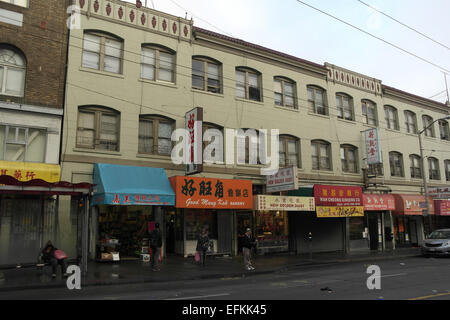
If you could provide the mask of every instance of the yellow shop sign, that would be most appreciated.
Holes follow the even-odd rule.
[[[362,206],[348,206],[334,207],[330,207],[316,206],[317,217],[349,217],[364,216],[364,207]]]
[[[6,175],[11,176],[20,181],[24,182],[36,179],[41,179],[47,182],[52,183],[60,181],[60,166],[55,164],[35,163],[25,162],[0,161],[0,175]]]

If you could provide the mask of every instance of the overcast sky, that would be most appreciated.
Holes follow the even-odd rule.
[[[196,26],[231,36],[321,64],[327,62],[382,80],[382,83],[427,98],[445,90],[444,76],[440,69],[424,62],[312,9],[294,0],[147,0],[148,7],[178,16],[185,17],[187,11],[188,19],[192,17]],[[423,37],[355,0],[304,0],[302,1],[331,14],[425,59],[450,71],[450,50],[443,47]],[[362,0],[450,48],[450,0]],[[443,92],[432,99],[442,102],[446,102],[446,93]],[[450,74],[446,79],[450,87]]]

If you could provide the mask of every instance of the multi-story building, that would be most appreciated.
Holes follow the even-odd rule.
[[[110,184],[115,201],[107,201],[104,195],[94,203],[91,219],[92,234],[91,253],[102,250],[97,241],[121,237],[122,242],[136,241],[146,228],[144,222],[159,221],[164,227],[165,251],[187,255],[194,253],[196,236],[201,228],[207,227],[214,242],[214,252],[235,254],[239,248],[238,237],[247,226],[253,228],[266,251],[288,251],[303,252],[308,251],[307,234],[312,231],[314,251],[352,250],[363,247],[368,249],[369,233],[375,246],[389,247],[393,245],[389,237],[393,234],[397,245],[419,243],[423,237],[423,216],[401,212],[397,215],[385,209],[380,212],[357,217],[318,218],[315,212],[257,211],[245,206],[241,208],[212,208],[207,205],[202,209],[150,201],[154,206],[142,206],[142,195],[132,190],[133,184],[124,172],[133,172],[132,167],[163,168],[168,176],[185,176],[185,166],[173,164],[170,156],[173,144],[169,138],[176,128],[185,128],[185,114],[193,108],[203,107],[203,126],[223,132],[227,129],[280,129],[280,166],[295,166],[301,194],[312,196],[311,185],[322,185],[358,187],[366,193],[399,194],[399,201],[411,201],[402,196],[422,194],[422,172],[417,134],[424,126],[449,114],[449,106],[383,85],[382,81],[326,63],[321,65],[240,40],[195,27],[191,21],[117,0],[77,1],[81,11],[81,29],[72,30],[69,41],[66,119],[62,147],[62,179],[72,182],[95,182],[105,188]],[[443,120],[424,132],[425,172],[431,186],[445,186],[449,180],[450,144],[447,121]],[[265,193],[266,176],[261,175],[259,164],[226,164],[203,165],[203,171],[195,176],[200,180],[185,178],[185,196],[189,187],[205,188],[205,184],[231,180],[252,181],[252,195]],[[377,127],[383,164],[368,167],[362,131]],[[127,169],[113,166],[109,174],[122,178],[120,185],[108,182],[102,167],[94,164],[126,165]],[[149,180],[148,195],[157,192],[157,186]],[[229,196],[239,196],[243,190],[230,188]],[[230,152],[228,141],[221,141],[225,154]],[[171,179],[178,200],[180,186]],[[121,193],[129,195],[122,200]]]

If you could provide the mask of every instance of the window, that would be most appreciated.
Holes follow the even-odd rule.
[[[295,83],[292,81],[284,78],[278,77],[274,77],[274,94],[275,104],[279,106],[283,106],[291,108],[297,109],[295,101]]]
[[[391,106],[386,105],[384,108],[385,113],[385,117],[386,127],[389,129],[395,130],[399,130],[398,114],[397,109]]]
[[[379,164],[369,164],[367,170],[367,174],[373,176],[382,176],[384,175],[383,164],[381,163]]]
[[[351,145],[341,145],[340,153],[341,155],[341,160],[342,170],[343,172],[354,173],[358,173],[359,168],[358,167],[358,159],[357,148]]]
[[[204,161],[213,160],[217,160],[223,163],[224,157],[224,150],[223,131],[222,127],[215,124],[209,123],[204,121],[202,125],[203,129],[203,133],[204,137],[209,139],[209,134],[211,137],[211,141],[203,141],[203,153],[209,144],[213,144],[216,146],[211,151],[211,159],[204,158]],[[206,131],[208,131],[208,135],[204,135]],[[209,153],[205,154],[208,158]],[[217,138],[220,141],[216,141]]]
[[[47,141],[47,131],[43,129],[23,127],[19,127],[6,125],[7,126],[0,126],[0,146],[1,160],[12,161],[45,162],[45,156]]]
[[[410,166],[411,178],[422,178],[421,157],[417,155],[410,155]]]
[[[30,0],[0,0],[0,2],[4,2],[13,4],[19,6],[24,7],[28,7],[28,1]]]
[[[279,163],[280,167],[294,166],[301,167],[300,162],[300,140],[295,137],[284,135],[279,135]]]
[[[238,156],[237,154],[238,164],[261,164],[261,160],[259,156],[258,150],[258,146],[259,136],[258,131],[254,129],[244,128],[242,129],[238,129],[237,138],[237,148]],[[245,156],[243,153],[245,150]]]
[[[440,137],[443,140],[449,140],[450,142],[449,126],[448,122],[445,120],[439,120],[438,123],[439,123]]]
[[[244,99],[252,100],[257,101],[262,101],[261,92],[261,86],[260,73],[252,70],[241,68],[236,68],[236,97]]]
[[[317,170],[331,170],[331,144],[325,141],[316,140],[311,142],[312,164],[312,169]]]
[[[403,162],[403,158],[401,153],[397,152],[390,152],[389,155],[390,164],[391,176],[396,177],[404,177]]]
[[[434,126],[433,124],[432,126],[433,120],[430,116],[425,115],[423,116],[422,117],[423,127],[425,131],[425,136],[430,137],[435,137]]]
[[[78,118],[77,140],[76,143],[77,147],[113,151],[119,151],[119,137],[120,113],[112,109],[101,107],[96,107],[79,107]]]
[[[24,95],[25,75],[26,67],[26,62],[24,56],[16,50],[13,50],[12,48],[4,46],[0,46],[0,94],[5,95],[18,96],[23,97]]]
[[[321,88],[313,86],[307,86],[308,103],[309,107],[309,111],[315,113],[324,115],[328,115],[328,109],[326,106],[325,90]]]
[[[429,177],[430,180],[440,180],[439,164],[438,159],[437,159],[433,157],[429,157],[428,159]]]
[[[336,102],[338,114],[338,118],[348,120],[354,121],[353,103],[353,99],[349,96],[345,94],[341,93],[337,93],[339,94],[336,94]]]
[[[160,116],[140,116],[139,123],[139,139],[138,152],[141,153],[165,155],[170,155],[172,150],[172,146],[171,135],[176,121]]]
[[[370,125],[377,126],[378,120],[376,106],[376,104],[368,100],[362,100],[362,110],[363,122]]]
[[[450,160],[445,160],[444,163],[445,171],[446,181],[450,181]]]
[[[405,111],[405,121],[406,129],[407,133],[417,134],[417,122],[415,113],[414,113],[410,111]]]
[[[156,46],[152,46],[148,45],[142,47],[141,63],[141,78],[149,80],[156,81],[156,80],[174,83],[175,81],[174,71],[175,59],[175,52],[167,48]]]
[[[210,59],[204,58],[198,58],[196,57],[192,59],[192,88],[196,89],[210,92],[215,93],[221,93],[221,64]]]
[[[82,62],[82,66],[84,67],[112,73],[122,73],[122,61],[123,41],[118,38],[101,33],[91,32],[84,33],[84,38]]]

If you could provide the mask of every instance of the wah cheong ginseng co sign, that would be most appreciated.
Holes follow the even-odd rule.
[[[255,206],[255,210],[259,210],[266,211],[270,210],[293,211],[315,211],[314,197],[280,196],[257,195],[254,198]]]
[[[338,186],[316,185],[314,187],[314,195],[316,207],[317,217],[343,217],[364,216],[364,211],[362,195],[362,188],[353,186]]]

